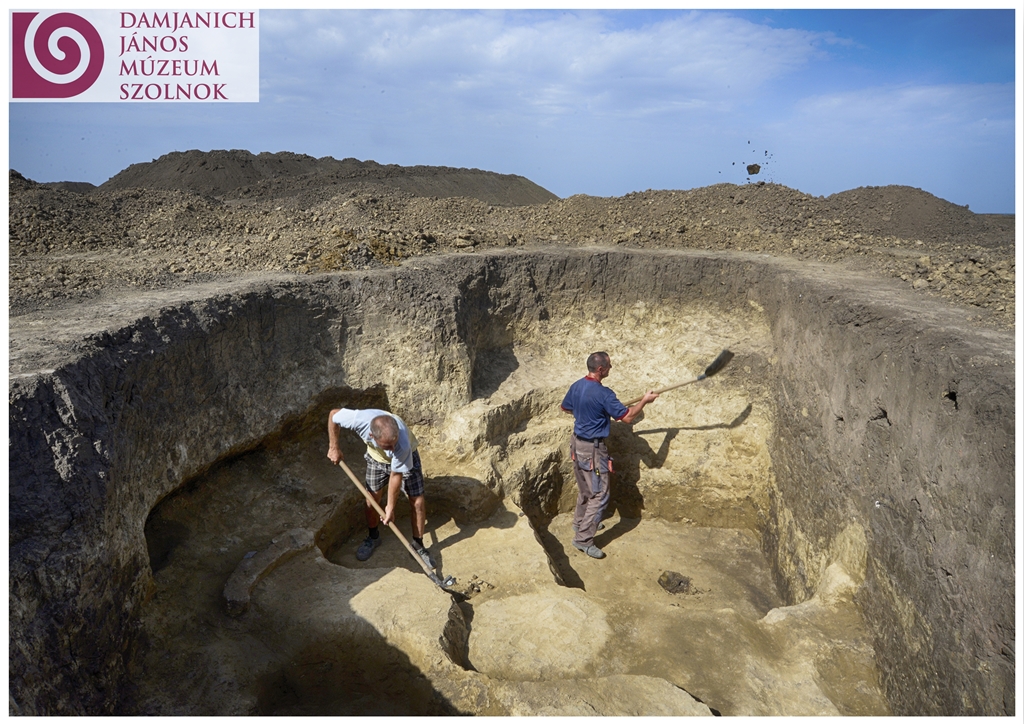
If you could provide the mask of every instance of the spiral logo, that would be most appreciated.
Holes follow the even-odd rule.
[[[104,49],[100,35],[90,22],[75,14],[62,12],[46,15],[38,13],[12,13],[12,97],[17,98],[70,98],[81,94],[93,85],[99,76],[104,63]]]

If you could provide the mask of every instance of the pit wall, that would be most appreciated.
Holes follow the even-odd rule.
[[[724,313],[756,303],[773,322],[778,412],[771,446],[776,475],[762,536],[783,590],[794,603],[812,595],[826,565],[835,561],[865,577],[861,595],[894,711],[901,713],[1013,713],[1013,424],[1012,339],[970,331],[934,331],[949,322],[874,304],[785,263],[756,256],[578,250],[415,259],[399,269],[253,284],[245,291],[140,311],[139,320],[120,329],[84,336],[73,359],[37,373],[12,374],[10,385],[10,709],[19,714],[105,714],[131,711],[130,681],[138,650],[139,611],[152,582],[143,530],[148,514],[161,499],[218,462],[245,451],[303,414],[325,389],[380,389],[410,423],[430,426],[473,399],[481,364],[493,364],[530,325],[568,308],[612,309],[642,301],[655,305],[717,304]],[[992,352],[980,356],[967,349],[986,344]]]
[[[1013,715],[1015,711],[1014,617],[1015,613],[1014,341],[1008,336],[972,329],[965,312],[939,313],[883,289],[861,289],[838,296],[833,285],[784,273],[777,284],[760,286],[753,295],[770,311],[777,358],[774,395],[776,422],[770,451],[776,476],[766,541],[783,594],[794,604],[813,596],[830,561],[841,561],[850,571],[861,571],[865,581],[857,597],[872,628],[878,665],[893,712],[902,715]]]

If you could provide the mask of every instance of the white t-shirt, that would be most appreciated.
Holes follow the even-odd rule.
[[[356,432],[367,445],[367,453],[375,460],[383,464],[390,463],[392,472],[404,474],[410,472],[413,466],[412,453],[418,448],[418,442],[401,418],[390,412],[374,409],[356,410],[341,408],[332,418],[333,422],[342,427]],[[372,420],[381,415],[388,415],[396,420],[398,427],[398,439],[393,451],[387,451],[377,446],[370,434]]]

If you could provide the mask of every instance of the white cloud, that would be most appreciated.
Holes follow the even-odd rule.
[[[990,124],[993,131],[1012,127],[1014,119],[1014,84],[945,84],[941,85],[907,85],[895,87],[872,87],[849,92],[814,96],[800,101],[795,105],[792,123],[813,133],[850,138],[907,139],[950,134],[962,135],[967,128],[983,129]]]
[[[391,89],[410,102],[426,94],[461,107],[493,109],[508,105],[515,113],[564,114],[583,107],[591,114],[640,115],[684,109],[725,108],[755,93],[759,87],[803,67],[820,54],[831,36],[796,30],[774,29],[721,13],[688,12],[642,28],[615,28],[613,16],[597,12],[364,12],[340,11],[290,13],[279,21],[272,12],[263,13],[264,47],[270,61],[264,63],[268,94],[299,92],[292,79],[278,81],[273,67],[294,61],[312,70],[303,87],[312,99],[327,91],[342,97],[369,84]]]

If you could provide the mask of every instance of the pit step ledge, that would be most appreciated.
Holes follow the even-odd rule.
[[[242,616],[249,608],[251,592],[259,582],[279,565],[298,553],[312,549],[314,545],[314,532],[308,529],[296,528],[281,534],[274,538],[269,546],[261,551],[248,554],[236,567],[226,583],[223,592],[223,598],[227,614],[234,617]]]

